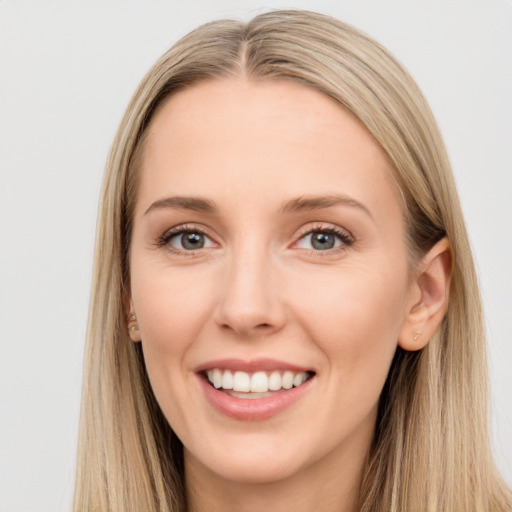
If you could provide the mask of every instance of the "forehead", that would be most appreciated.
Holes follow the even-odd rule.
[[[139,202],[146,204],[156,196],[175,195],[216,194],[220,201],[228,195],[241,198],[261,193],[281,199],[285,195],[348,193],[362,196],[377,202],[400,203],[386,154],[359,120],[333,99],[315,89],[291,81],[279,80],[250,81],[244,78],[231,78],[201,82],[183,90],[166,100],[157,111],[148,128],[141,163]]]

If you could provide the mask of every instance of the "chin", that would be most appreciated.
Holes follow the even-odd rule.
[[[276,483],[287,479],[300,472],[302,466],[296,457],[278,456],[273,456],[256,448],[255,450],[246,450],[236,453],[232,451],[228,453],[224,452],[220,454],[213,451],[208,457],[199,460],[189,453],[185,457],[187,470],[199,466],[222,480],[240,484],[267,484]]]

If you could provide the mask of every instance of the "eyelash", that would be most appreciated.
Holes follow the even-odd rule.
[[[325,250],[318,250],[313,248],[309,249],[304,249],[315,255],[326,256],[341,251],[345,250],[353,245],[355,241],[353,235],[346,230],[332,225],[328,226],[324,224],[320,224],[310,227],[300,232],[296,242],[293,243],[296,245],[307,236],[315,233],[319,233],[333,235],[340,240],[341,244],[337,247]]]
[[[352,234],[345,230],[338,227],[319,224],[311,228],[300,231],[297,239],[293,245],[297,245],[302,240],[309,235],[316,233],[321,233],[335,236],[341,241],[340,246],[324,250],[319,250],[312,248],[308,249],[304,249],[312,254],[321,256],[332,254],[336,252],[345,250],[353,245],[355,240]],[[160,236],[155,244],[159,247],[165,247],[171,252],[176,254],[192,256],[202,249],[194,250],[180,250],[170,244],[170,242],[174,237],[188,233],[196,233],[204,236],[211,240],[204,229],[196,225],[191,225],[187,224],[177,226],[167,231]]]
[[[167,231],[160,236],[157,241],[156,245],[159,247],[166,247],[170,252],[181,255],[194,255],[198,250],[181,250],[174,247],[169,242],[175,237],[179,235],[183,235],[187,233],[194,233],[203,235],[211,240],[211,238],[206,234],[205,230],[196,225],[190,225],[186,224],[177,226]]]

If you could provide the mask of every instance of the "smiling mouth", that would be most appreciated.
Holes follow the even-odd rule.
[[[280,371],[276,370],[271,372],[259,371],[252,373],[241,371],[234,371],[218,368],[214,368],[203,373],[205,377],[212,387],[229,395],[237,398],[248,399],[255,399],[269,397],[274,395],[294,388],[299,387],[314,376],[314,372],[304,371],[297,372],[291,371]]]

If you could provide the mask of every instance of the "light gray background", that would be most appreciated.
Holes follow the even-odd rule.
[[[408,67],[428,97],[444,135],[457,180],[481,278],[489,336],[494,444],[499,465],[510,484],[512,480],[511,328],[512,298],[512,0],[479,0],[381,1],[361,0],[270,2],[225,0],[213,1],[46,1],[0,0],[0,497],[0,512],[68,511],[72,494],[84,341],[98,193],[106,155],[123,112],[134,89],[148,68],[173,42],[203,21],[226,16],[246,19],[268,8],[292,7],[323,11],[353,24],[380,40]]]

